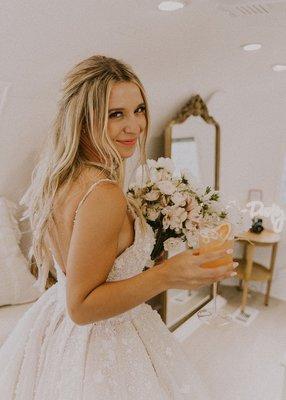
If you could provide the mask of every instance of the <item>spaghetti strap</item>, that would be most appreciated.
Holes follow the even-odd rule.
[[[105,179],[101,179],[91,185],[90,187],[83,197],[78,205],[77,209],[76,209],[74,218],[73,223],[75,222],[76,216],[79,209],[82,204],[88,195],[97,184],[103,181],[106,181],[117,182],[116,180],[112,180],[108,178],[103,178]]]
[[[127,208],[130,212],[134,219],[138,218],[137,217],[137,215],[134,210],[132,206],[128,203],[127,204]]]

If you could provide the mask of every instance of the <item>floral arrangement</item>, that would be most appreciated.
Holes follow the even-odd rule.
[[[209,186],[204,187],[193,177],[188,169],[180,169],[180,177],[174,174],[175,167],[171,158],[160,157],[158,160],[148,159],[147,163],[150,171],[150,178],[144,178],[142,169],[138,170],[135,183],[131,184],[127,191],[127,195],[133,198],[139,206],[147,222],[153,229],[156,240],[154,248],[151,254],[151,259],[156,260],[163,251],[178,250],[185,242],[189,248],[197,248],[199,241],[199,236],[203,236],[207,240],[218,237],[216,227],[223,222],[229,222],[232,228],[231,232],[232,236],[251,226],[250,218],[246,218],[245,210],[241,210],[235,201],[231,201],[227,206],[220,201],[220,193]]]

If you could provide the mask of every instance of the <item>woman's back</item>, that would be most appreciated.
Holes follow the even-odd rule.
[[[100,173],[94,169],[87,168],[82,171],[77,180],[73,181],[68,184],[63,184],[57,192],[54,200],[52,218],[49,227],[49,233],[47,237],[51,251],[59,265],[60,265],[65,273],[66,270],[68,251],[73,229],[73,222],[78,205],[91,184],[100,179]]]
[[[61,187],[56,195],[53,208],[52,223],[49,229],[49,234],[47,238],[52,253],[55,259],[60,266],[64,273],[66,273],[67,267],[67,261],[71,238],[73,230],[76,213],[83,201],[89,193],[90,189],[94,190],[99,182],[109,180],[106,176],[98,171],[94,168],[86,168],[81,174],[77,180]],[[117,257],[134,242],[135,233],[134,226],[134,213],[127,211],[122,228],[119,234],[118,242]]]

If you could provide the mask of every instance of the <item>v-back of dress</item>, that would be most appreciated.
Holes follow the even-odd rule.
[[[155,241],[154,233],[150,225],[147,224],[147,235],[144,236],[143,231],[141,230],[139,218],[128,204],[128,210],[133,216],[134,231],[135,235],[133,243],[122,252],[116,259],[107,279],[109,281],[121,279],[125,279],[141,272],[146,264],[152,265],[152,261],[150,255],[152,251]],[[78,211],[91,191],[102,181],[113,181],[107,178],[105,179],[101,179],[92,184],[79,203],[75,213],[73,223],[75,221]],[[53,254],[54,266],[57,271],[57,275],[61,275],[61,273],[65,276],[62,269],[56,261]],[[143,238],[144,245],[138,248],[138,244]],[[131,259],[136,261],[131,263],[127,261]],[[145,265],[142,266],[142,260]]]
[[[159,314],[148,303],[143,303],[117,316],[85,325],[77,325],[70,319],[66,305],[66,276],[55,261],[58,281],[43,294],[23,315],[0,349],[0,388],[1,398],[8,400],[184,400],[209,400],[210,396],[202,379],[176,339],[163,322]],[[155,242],[153,231],[149,225],[146,235],[140,228],[139,219],[135,218],[134,224],[135,232],[134,243],[116,258],[107,280],[112,281],[130,278],[142,272],[144,267],[151,264],[150,256]]]

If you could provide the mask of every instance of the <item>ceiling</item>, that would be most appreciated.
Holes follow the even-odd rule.
[[[28,98],[46,98],[57,93],[63,76],[76,62],[97,52],[119,58],[131,64],[144,82],[144,76],[148,76],[149,87],[155,84],[158,79],[175,80],[177,85],[183,88],[189,84],[195,90],[200,81],[212,89],[229,87],[233,88],[270,87],[278,82],[281,87],[286,88],[286,73],[274,73],[271,69],[272,64],[286,63],[286,2],[271,4],[274,0],[258,3],[267,5],[269,13],[234,17],[218,8],[217,3],[233,6],[239,2],[232,0],[188,0],[188,6],[174,12],[162,12],[157,9],[158,0],[48,0],[26,0],[22,2],[15,0],[0,1],[1,10],[0,25],[0,46],[2,56],[0,60],[0,83],[3,87],[10,83],[10,95]],[[243,52],[240,45],[251,42],[262,42],[263,48],[257,52]]]

